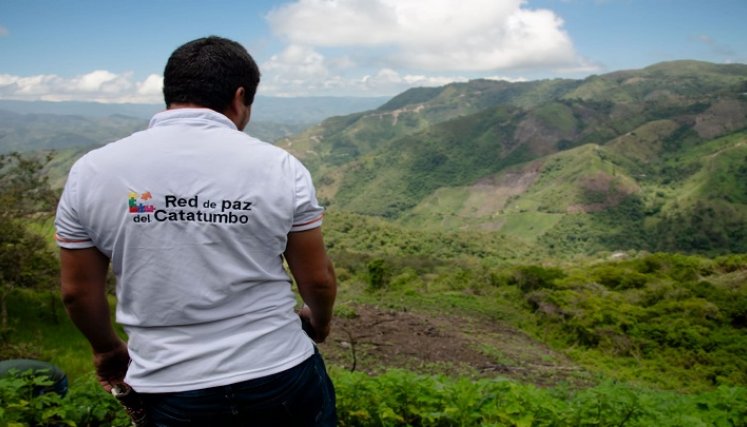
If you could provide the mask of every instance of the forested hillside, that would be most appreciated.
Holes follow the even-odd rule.
[[[656,64],[641,70],[622,71],[580,80],[551,80],[521,83],[480,80],[434,88],[411,89],[376,110],[329,119],[302,134],[280,141],[282,145],[304,160],[317,177],[319,195],[330,208],[387,218],[417,228],[474,229],[505,234],[560,254],[635,249],[716,253],[747,250],[747,133],[747,65],[738,64],[719,65],[689,61]]]

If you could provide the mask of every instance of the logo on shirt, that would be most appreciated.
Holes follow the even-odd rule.
[[[213,201],[209,199],[204,199],[198,194],[186,197],[174,195],[164,195],[162,203],[155,204],[154,196],[148,191],[142,193],[131,191],[128,194],[128,211],[132,216],[133,222],[138,223],[165,222],[200,222],[226,224],[247,224],[250,219],[250,213],[253,207],[253,202],[246,200],[233,200],[225,199],[218,201]]]
[[[128,197],[128,209],[129,213],[133,214],[144,213],[150,213],[154,212],[156,208],[155,205],[149,204],[145,204],[152,199],[151,193],[147,191],[141,194],[134,192],[129,192]]]

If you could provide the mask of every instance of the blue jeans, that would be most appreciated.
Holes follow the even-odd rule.
[[[213,427],[232,426],[282,427],[305,426],[335,426],[337,422],[335,406],[335,392],[320,354],[317,352],[311,357],[297,366],[285,371],[265,377],[234,384],[184,392],[150,394],[146,393],[140,394],[147,409],[149,425],[157,427],[166,426],[209,426]]]

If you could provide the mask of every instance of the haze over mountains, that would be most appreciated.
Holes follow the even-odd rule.
[[[625,250],[682,251],[712,254],[747,251],[747,65],[676,61],[576,80],[561,79],[511,83],[505,81],[477,80],[432,88],[411,89],[387,101],[383,99],[283,99],[276,104],[258,102],[254,109],[254,135],[276,142],[303,160],[313,173],[321,200],[333,211],[385,218],[392,226],[407,229],[475,230],[507,236],[520,246],[555,255]],[[63,150],[53,165],[58,182],[71,161],[94,145],[108,142],[142,127],[152,111],[111,113],[103,106],[95,113],[86,113],[91,105],[79,105],[81,116],[19,114],[22,106],[0,102],[0,109],[12,109],[16,112],[0,111],[0,151],[42,149]],[[317,125],[309,127],[309,122],[331,116]]]
[[[69,147],[98,145],[118,139],[146,126],[152,115],[165,108],[163,104],[106,104],[90,102],[56,102],[0,100],[0,153],[11,151],[31,151],[39,149],[60,149]],[[357,97],[310,97],[288,98],[257,96],[253,110],[253,117],[248,132],[264,140],[271,141],[300,131],[328,117],[376,108],[386,102],[390,98],[382,97],[361,98]]]

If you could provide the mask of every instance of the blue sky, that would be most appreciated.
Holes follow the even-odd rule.
[[[309,0],[287,1],[249,0],[127,0],[0,0],[0,99],[45,100],[71,100],[161,103],[161,74],[168,55],[182,43],[211,33],[234,39],[245,45],[259,64],[263,74],[259,94],[269,96],[391,96],[413,86],[431,86],[478,78],[492,78],[516,81],[549,78],[577,78],[623,69],[639,68],[666,60],[693,59],[721,63],[747,63],[747,0]]]

